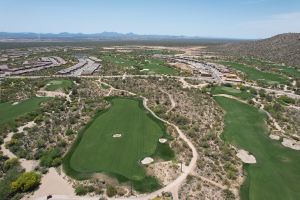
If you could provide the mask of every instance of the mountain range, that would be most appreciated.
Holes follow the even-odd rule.
[[[78,33],[70,33],[66,32],[60,33],[42,33],[22,32],[18,33],[4,32],[0,32],[0,41],[4,42],[11,41],[131,41],[129,40],[136,41],[148,41],[171,40],[202,40],[206,42],[232,42],[237,40],[233,39],[221,38],[197,37],[183,36],[161,35],[141,35],[133,33],[124,33],[126,34],[115,32],[106,32],[90,34]]]

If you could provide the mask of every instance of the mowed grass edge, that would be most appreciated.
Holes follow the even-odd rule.
[[[244,168],[247,173],[246,179],[240,190],[241,200],[271,199],[275,200],[288,199],[286,200],[300,199],[300,193],[299,189],[300,181],[300,155],[297,151],[287,148],[280,144],[280,141],[271,140],[268,135],[268,131],[266,121],[267,117],[265,113],[254,107],[236,100],[224,97],[213,97],[217,102],[225,111],[225,128],[221,136],[224,141],[228,142],[237,147],[247,150],[256,157],[257,163],[255,164],[244,164]]]
[[[116,174],[108,171],[101,171],[90,173],[83,172],[79,172],[72,168],[71,163],[71,159],[73,154],[80,143],[85,133],[95,121],[99,116],[109,111],[113,104],[112,100],[116,98],[121,98],[119,97],[108,97],[104,99],[109,101],[111,105],[110,107],[104,110],[99,111],[87,125],[79,132],[77,137],[70,149],[67,153],[63,159],[63,168],[67,175],[79,180],[83,180],[91,178],[94,174],[100,172],[117,178],[121,182],[132,181],[133,185],[136,190],[143,192],[149,192],[159,188],[159,183],[154,177],[150,177],[146,176],[143,180],[130,180],[120,174]],[[156,150],[151,157],[158,157],[164,160],[171,160],[175,158],[174,152],[170,148],[168,144],[160,144],[157,141]],[[133,98],[131,97],[126,99],[138,101],[139,108],[143,110],[147,116],[157,124],[160,128],[164,134],[163,137],[167,138],[170,140],[172,139],[170,135],[167,134],[166,129],[164,123],[153,116],[149,111],[144,108],[142,100],[139,98]]]

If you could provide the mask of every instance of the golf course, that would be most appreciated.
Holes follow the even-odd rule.
[[[287,77],[284,76],[280,74],[273,73],[261,71],[254,67],[248,66],[243,64],[232,62],[221,62],[221,64],[223,64],[228,67],[243,72],[248,79],[255,81],[262,81],[266,83],[271,85],[274,84],[287,84],[290,82]]]
[[[156,119],[145,110],[141,99],[136,99],[115,97],[108,99],[111,104],[110,108],[97,114],[91,122],[80,132],[76,141],[64,159],[63,163],[64,169],[68,175],[78,179],[87,179],[95,173],[101,172],[132,181],[138,185],[145,184],[144,180],[150,184],[153,190],[159,186],[152,177],[147,177],[145,170],[141,162],[146,157],[150,157],[154,158],[159,157],[163,159],[171,159],[175,156],[168,143],[162,144],[158,142],[161,137],[170,138],[165,131],[164,124]],[[148,187],[146,183],[145,187]]]
[[[72,87],[73,84],[71,80],[53,80],[51,81],[47,84],[46,89],[48,91],[55,91],[60,89],[62,90],[66,90],[72,88]]]
[[[105,61],[112,64],[122,68],[132,68],[132,67],[136,68],[140,70],[144,70],[144,73],[148,74],[149,73],[159,74],[174,75],[178,74],[179,71],[176,68],[168,66],[164,61],[159,59],[153,58],[149,58],[145,60],[140,58],[135,54],[134,53],[130,53],[128,54],[107,55],[106,55],[101,58]]]
[[[236,100],[224,97],[218,96],[214,97],[217,102],[225,111],[225,128],[222,137],[225,141],[237,147],[248,151],[255,156],[257,163],[255,164],[245,164],[244,167],[246,171],[246,179],[240,190],[242,200],[249,200],[266,199],[279,200],[283,199],[290,200],[300,199],[300,192],[299,188],[300,182],[300,153],[294,150],[282,146],[279,141],[271,140],[268,136],[268,132],[266,124],[267,115],[256,108],[250,105],[240,102]]]
[[[50,98],[42,97],[33,97],[35,98],[28,99],[18,103],[14,105],[10,102],[2,103],[0,105],[0,125],[5,123],[10,122],[16,119],[17,118],[22,116],[28,113],[36,110],[39,108],[40,104],[41,103],[49,99]]]
[[[232,87],[220,86],[215,86],[217,87],[213,87],[211,92],[212,92],[213,95],[221,94],[225,94],[240,98],[244,100],[248,100],[254,97],[253,96],[249,91],[242,91],[238,89]]]

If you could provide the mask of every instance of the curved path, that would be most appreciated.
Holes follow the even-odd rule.
[[[154,113],[147,105],[148,99],[142,96],[140,96],[143,100],[143,104],[145,108],[146,109],[156,118],[161,121],[175,128],[179,135],[179,137],[187,143],[189,147],[192,151],[192,158],[188,166],[185,168],[183,173],[172,182],[167,185],[159,190],[145,195],[141,195],[137,197],[121,198],[117,198],[120,199],[144,200],[148,200],[160,195],[164,192],[171,192],[174,200],[178,200],[178,191],[181,185],[189,174],[193,171],[196,166],[196,162],[198,158],[198,154],[196,150],[196,149],[192,143],[176,125],[161,118]],[[106,83],[104,83],[108,86],[110,86],[113,90],[117,90],[129,93],[131,95],[137,96],[135,95],[137,94],[124,90],[117,89],[110,85]],[[172,103],[172,105],[176,106],[176,104],[172,97],[172,96],[167,93]],[[102,83],[101,81],[100,80],[98,81]]]
[[[160,88],[159,90],[163,93],[167,95],[168,95],[168,97],[171,103],[171,108],[166,111],[166,115],[167,114],[171,111],[176,107],[176,103],[173,98],[172,95]]]
[[[10,142],[14,134],[14,132],[11,132],[4,138],[3,143],[0,150],[2,151],[4,156],[6,156],[10,159],[14,158],[18,158],[18,156],[17,156],[13,153],[7,148],[5,146],[6,143]],[[23,158],[18,160],[20,161],[20,164],[27,172],[33,170],[38,164],[38,162],[34,160],[27,160]],[[34,121],[31,121],[24,125],[17,128],[17,133],[21,133],[23,132],[25,128],[30,128],[36,125]]]
[[[140,96],[143,100],[143,104],[146,110],[148,110],[154,117],[163,122],[175,128],[178,133],[180,138],[187,143],[189,147],[192,151],[192,158],[188,166],[183,169],[183,173],[172,182],[167,185],[159,190],[156,191],[148,194],[141,195],[129,197],[117,198],[110,198],[113,199],[120,200],[124,199],[129,200],[147,200],[152,199],[160,195],[165,192],[171,192],[174,200],[179,200],[178,195],[178,191],[181,185],[185,180],[188,175],[192,173],[196,166],[196,163],[198,158],[198,154],[193,144],[179,128],[179,127],[174,124],[163,119],[158,116],[149,108],[147,104],[148,100],[147,98]],[[53,195],[52,200],[85,200],[89,199],[90,200],[99,199],[99,197],[79,197],[71,195]],[[110,85],[101,81],[102,80],[98,80],[99,82],[104,84],[108,86],[113,90],[116,90],[125,92],[131,95],[137,96],[136,94],[128,91],[124,90],[117,89]],[[45,200],[48,198],[44,197],[40,197],[42,198],[38,198],[38,200]]]

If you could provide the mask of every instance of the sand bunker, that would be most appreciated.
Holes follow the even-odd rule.
[[[70,195],[75,196],[75,193],[73,188],[71,184],[60,175],[57,172],[55,168],[50,168],[48,173],[47,174],[43,176],[40,187],[34,192],[33,196],[32,196],[27,199],[38,199],[42,197],[46,197],[46,196],[51,194],[54,195]]]
[[[145,158],[140,162],[144,165],[149,164],[153,162],[154,161],[151,157],[147,157]]]
[[[114,133],[113,138],[118,138],[122,137],[122,134],[115,134]]]
[[[19,104],[19,102],[15,102],[11,105],[15,105]]]
[[[159,142],[163,144],[167,142],[167,139],[163,138],[161,138],[160,137]]]
[[[236,154],[238,158],[240,158],[242,161],[243,162],[245,163],[252,164],[256,163],[256,158],[252,155],[248,154],[250,153],[244,150],[239,150],[237,154]]]
[[[283,138],[283,140],[282,145],[289,148],[296,150],[300,150],[300,141],[298,141],[291,139]]]
[[[271,134],[270,133],[269,137],[274,140],[280,140],[280,136],[275,135]]]

